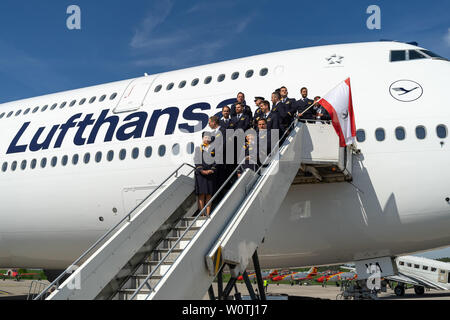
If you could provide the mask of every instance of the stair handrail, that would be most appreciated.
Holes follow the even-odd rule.
[[[76,260],[49,285],[35,298],[32,300],[37,300],[42,299],[47,292],[56,285],[58,285],[60,280],[67,274],[73,273],[76,269],[79,262],[83,259],[95,248],[104,240],[126,220],[130,221],[132,213],[143,203],[148,199],[168,181],[172,176],[178,177],[178,173],[183,167],[187,166],[192,168],[192,169],[187,176],[191,175],[195,168],[194,166],[188,163],[183,163],[175,170],[162,182],[153,190],[137,205],[125,216],[114,226],[111,228],[100,238]]]
[[[150,279],[167,258],[173,251],[187,233],[191,229],[206,210],[208,206],[210,206],[223,189],[233,177],[246,161],[245,157],[238,165],[222,185],[199,213],[193,221],[191,225],[187,227],[187,228],[175,243],[164,256],[136,290],[130,298],[132,301],[146,285],[150,292],[145,299],[147,299],[154,290],[157,285],[161,280],[152,288],[149,283]],[[296,118],[285,131],[281,138],[277,141],[276,146],[272,148],[270,154],[266,158],[264,162],[257,171],[257,175],[272,156],[272,153],[278,149],[279,149],[279,142],[283,140],[287,134],[290,134],[290,130],[297,125],[298,121]],[[173,266],[173,265],[164,273],[167,274]],[[186,245],[187,247],[194,238],[194,237]],[[211,220],[211,215],[206,217]]]

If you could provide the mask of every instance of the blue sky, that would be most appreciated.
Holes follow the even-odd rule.
[[[13,100],[140,76],[145,72],[154,73],[268,52],[317,45],[391,39],[406,41],[417,41],[421,45],[446,57],[450,57],[450,2],[446,0],[421,2],[412,1],[318,0],[313,1],[227,0],[182,1],[178,0],[89,1],[85,0],[64,1],[60,0],[23,1],[1,0],[0,5],[0,103]],[[66,8],[74,3],[81,8],[81,30],[67,30],[66,25]],[[366,9],[372,3],[381,7],[381,30],[369,30],[366,26]]]

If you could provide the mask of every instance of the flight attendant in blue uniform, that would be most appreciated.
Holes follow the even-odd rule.
[[[245,161],[237,171],[237,174],[239,178],[243,172],[247,169],[250,169],[256,172],[258,168],[257,161],[258,156],[257,152],[258,152],[257,148],[255,135],[250,133],[246,136],[246,140],[245,144],[241,150],[240,160],[241,159],[245,157]]]
[[[216,189],[216,167],[214,159],[214,152],[210,146],[211,140],[211,134],[208,132],[204,132],[202,136],[203,137],[203,141],[202,145],[196,148],[194,157],[195,165],[195,191],[198,196],[198,208],[200,212],[210,200]],[[209,216],[211,212],[211,206],[209,205],[206,209],[206,215]]]

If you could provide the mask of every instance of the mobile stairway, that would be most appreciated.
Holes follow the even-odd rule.
[[[90,300],[94,299],[137,300],[168,299],[202,299],[208,291],[210,299],[227,299],[239,275],[243,274],[251,296],[256,298],[249,283],[246,270],[252,260],[256,271],[260,269],[256,250],[261,244],[292,183],[324,183],[351,180],[352,148],[339,148],[339,139],[330,123],[303,123],[295,121],[281,140],[282,145],[273,149],[271,155],[257,172],[246,170],[216,206],[209,217],[203,217],[204,209],[195,218],[196,200],[194,190],[193,167],[185,163],[175,171],[139,205],[112,229],[100,239],[39,295],[34,299],[62,300],[77,299]],[[224,290],[222,281],[222,273],[226,265],[230,268],[232,277]],[[210,201],[211,204],[236,172],[238,167]],[[218,279],[218,297],[214,293],[212,282]],[[260,296],[263,300],[262,279],[258,277]]]

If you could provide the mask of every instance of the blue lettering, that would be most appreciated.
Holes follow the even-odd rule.
[[[23,145],[17,146],[17,144],[23,134],[31,122],[25,122],[19,131],[14,138],[9,147],[7,151],[7,154],[19,153],[24,152],[26,151],[27,145]]]
[[[88,140],[88,144],[92,144],[95,143],[95,142],[98,132],[103,124],[109,123],[109,125],[107,133],[105,137],[104,142],[107,142],[112,141],[113,136],[119,121],[119,117],[117,116],[111,116],[107,118],[106,117],[109,111],[110,110],[103,110],[100,115],[95,124],[91,132]]]
[[[203,130],[207,126],[209,118],[207,114],[203,113],[194,113],[193,111],[196,109],[206,110],[210,110],[211,108],[210,104],[206,103],[199,103],[189,106],[183,113],[183,117],[185,120],[198,121],[198,123],[194,126],[189,125],[186,123],[179,124],[179,129],[183,132],[188,133],[192,133],[197,132]]]
[[[123,121],[128,121],[134,118],[138,118],[137,120],[123,125],[117,130],[116,136],[119,141],[125,141],[132,138],[141,138],[145,125],[148,115],[146,112],[137,112],[127,116]],[[128,133],[125,133],[126,129],[134,128],[134,130]]]
[[[29,146],[30,151],[35,152],[41,150],[46,150],[49,148],[51,141],[59,127],[59,125],[54,125],[45,139],[43,143],[39,143],[38,141],[42,133],[45,129],[45,127],[40,127],[34,136]]]
[[[74,138],[74,144],[78,146],[81,146],[85,144],[86,140],[83,136],[85,129],[89,126],[93,125],[95,121],[96,120],[92,120],[93,114],[89,114],[85,116],[84,120],[80,121],[77,126],[79,128]]]
[[[173,134],[175,130],[176,124],[179,114],[179,109],[176,107],[171,107],[163,110],[155,110],[153,113],[148,126],[146,134],[146,137],[153,137],[155,133],[156,127],[160,117],[165,114],[169,114],[169,119],[166,127],[165,134],[165,135],[169,135]]]

